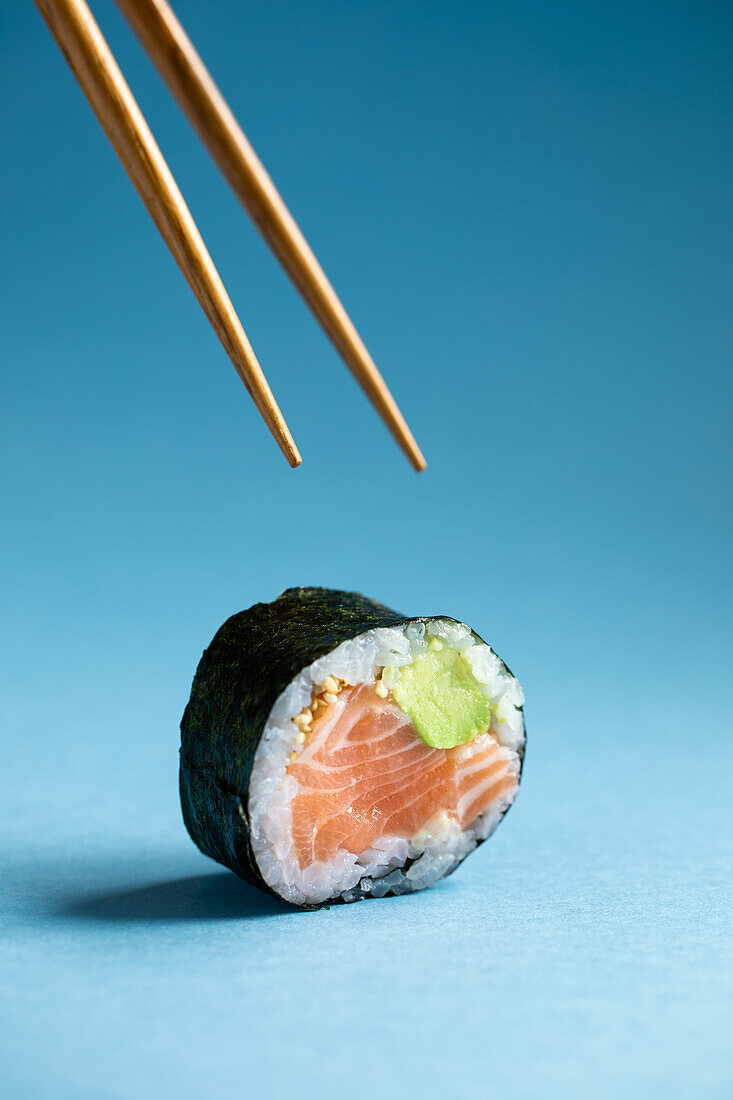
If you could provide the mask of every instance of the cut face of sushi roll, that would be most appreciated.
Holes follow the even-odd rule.
[[[523,698],[520,685],[490,648],[464,624],[445,618],[408,619],[356,594],[320,589],[294,589],[268,605],[259,605],[226,622],[202,658],[182,725],[181,794],[186,826],[199,847],[255,884],[294,904],[311,905],[404,893],[424,888],[453,871],[468,853],[490,835],[517,794],[524,750]]]

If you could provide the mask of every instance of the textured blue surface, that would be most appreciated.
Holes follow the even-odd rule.
[[[32,5],[1,6],[0,127],[1,352],[0,631],[0,1091],[8,1100],[315,1095],[582,1097],[728,1097],[733,1093],[731,935],[731,471],[732,41],[729,5],[684,3],[238,3],[181,1],[176,5],[391,383],[431,465],[414,476],[208,161],[108,0],[94,6],[198,221],[305,458],[300,471],[288,470],[127,181]],[[177,802],[178,723],[201,650],[226,615],[297,583],[356,588],[410,613],[446,612],[473,623],[524,681],[530,741],[523,793],[495,837],[442,886],[421,895],[303,914],[276,906],[198,854],[184,833]]]
[[[3,808],[17,810],[4,883],[11,909],[3,919],[3,991],[12,993],[0,1038],[3,1072],[12,1096],[109,1097],[230,1095],[237,1082],[252,1095],[329,1094],[348,1084],[356,1095],[398,1095],[407,1085],[427,1096],[486,1096],[487,1083],[511,1096],[727,1096],[730,1090],[731,753],[720,756],[714,769],[690,766],[688,739],[672,736],[649,754],[598,720],[543,729],[541,738],[561,742],[559,752],[535,748],[520,799],[494,838],[439,887],[411,897],[374,901],[313,913],[294,911],[258,894],[193,851],[178,822],[173,761],[138,750],[137,764],[117,761],[80,784],[78,759],[33,782],[30,808],[27,788]],[[562,742],[602,736],[609,749],[572,752]]]

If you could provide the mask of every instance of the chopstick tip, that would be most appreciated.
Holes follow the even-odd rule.
[[[302,457],[294,443],[291,448],[284,452],[287,460],[291,468],[295,469],[302,464]]]
[[[291,434],[268,389],[268,393],[274,407],[274,415],[273,410],[269,409],[265,412],[260,409],[283,455],[291,468],[296,468],[302,464],[302,458]]]
[[[423,454],[413,436],[409,433],[409,429],[406,429],[407,438],[402,441],[403,449],[407,457],[415,472],[419,473],[425,470],[427,466],[426,460]]]

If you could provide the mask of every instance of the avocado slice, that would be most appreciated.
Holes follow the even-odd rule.
[[[490,702],[475,679],[469,666],[460,653],[434,638],[429,644],[427,652],[418,656],[412,664],[389,670],[394,701],[407,715],[420,738],[430,747],[446,749],[466,744],[478,734],[487,731],[491,723],[492,715]]]

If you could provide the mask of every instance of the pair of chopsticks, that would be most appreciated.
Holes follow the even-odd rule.
[[[425,468],[426,462],[392,395],[317,260],[170,6],[163,0],[115,0],[212,157],[417,472]],[[292,467],[300,465],[302,459],[214,264],[170,170],[85,0],[34,0],[140,196],[272,434]]]

